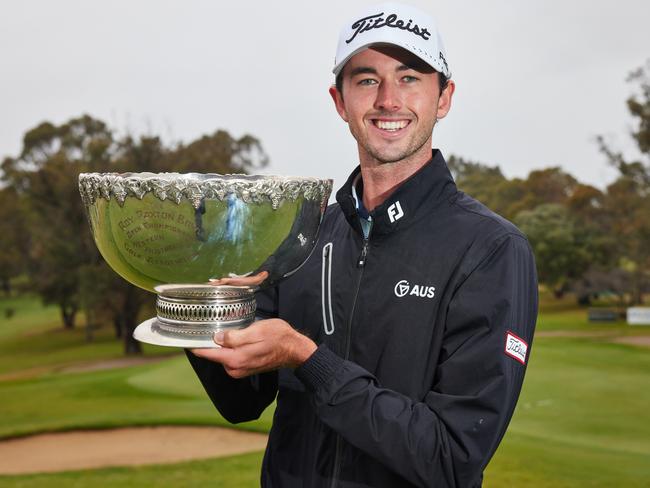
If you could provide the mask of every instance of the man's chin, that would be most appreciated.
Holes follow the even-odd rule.
[[[364,150],[379,164],[387,164],[398,163],[404,161],[410,161],[414,159],[418,160],[423,157],[427,161],[431,156],[431,137],[427,138],[423,137],[420,139],[415,139],[400,141],[393,141],[393,144],[369,145],[365,145]]]
[[[391,151],[390,150],[378,151],[376,150],[368,151],[375,161],[380,164],[388,164],[397,163],[406,159],[413,155],[415,151],[401,149],[403,150]]]

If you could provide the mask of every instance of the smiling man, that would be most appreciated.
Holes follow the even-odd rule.
[[[215,341],[221,348],[188,351],[188,358],[217,409],[231,422],[253,420],[277,397],[277,404],[260,480],[264,487],[480,487],[483,470],[497,447],[510,421],[522,384],[537,314],[537,287],[533,257],[526,239],[514,226],[457,189],[440,151],[431,147],[434,124],[450,112],[454,88],[440,36],[432,19],[421,11],[399,4],[380,4],[354,17],[341,31],[334,69],[336,84],[329,89],[337,111],[358,143],[359,166],[337,194],[337,203],[327,208],[316,249],[302,268],[275,288],[257,296],[261,320],[243,330],[216,334]]]
[[[357,141],[365,191],[363,197],[366,208],[371,210],[384,199],[390,191],[417,171],[431,159],[432,133],[436,121],[446,116],[451,106],[451,101],[455,86],[444,74],[440,74],[413,53],[389,44],[379,43],[353,55],[346,63],[341,62],[335,69],[338,79],[336,85],[329,90],[340,116],[348,123],[351,133]]]

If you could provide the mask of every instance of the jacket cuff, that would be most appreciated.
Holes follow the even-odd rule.
[[[332,379],[334,373],[343,365],[344,360],[334,353],[325,345],[320,345],[312,355],[300,366],[294,370],[296,376],[305,386],[309,390],[313,392],[319,389]]]

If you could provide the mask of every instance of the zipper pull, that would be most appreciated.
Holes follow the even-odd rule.
[[[361,268],[365,266],[367,256],[368,252],[368,240],[364,239],[362,248],[361,253],[358,260],[357,267]]]

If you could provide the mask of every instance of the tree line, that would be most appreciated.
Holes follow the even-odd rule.
[[[602,190],[580,182],[574,177],[558,167],[532,171],[526,179],[505,177],[498,167],[493,167],[455,157],[450,158],[449,165],[459,187],[514,223],[528,236],[536,258],[539,280],[559,297],[569,290],[575,292],[580,303],[588,304],[596,297],[606,294],[614,296],[621,305],[643,303],[643,293],[650,290],[650,62],[631,74],[629,80],[639,90],[626,101],[635,126],[631,134],[639,151],[640,159],[627,161],[622,154],[610,148],[601,136],[596,141],[602,154],[617,171],[617,179]]]
[[[43,122],[25,133],[20,155],[3,159],[0,168],[0,288],[8,295],[16,281],[24,283],[24,288],[40,295],[45,303],[58,305],[63,325],[71,329],[80,315],[84,317],[88,340],[99,325],[112,325],[116,336],[123,339],[126,354],[140,353],[140,345],[130,337],[139,321],[154,314],[152,295],[129,284],[110,269],[100,256],[93,241],[78,190],[78,174],[84,172],[167,172],[244,173],[254,171],[267,164],[268,159],[257,139],[249,134],[237,139],[222,130],[201,137],[191,143],[166,145],[156,136],[119,136],[102,121],[85,115],[59,125]],[[557,166],[533,171],[525,178],[507,179],[499,168],[451,156],[448,163],[459,187],[520,227],[528,237],[535,253],[540,281],[559,297],[573,290],[581,303],[588,304],[595,297],[605,294],[615,295],[621,303],[641,303],[650,286],[650,62],[629,77],[639,91],[626,101],[635,124],[632,134],[642,157],[630,162],[599,138],[597,142],[603,154],[618,171],[617,179],[603,190],[584,184]]]

